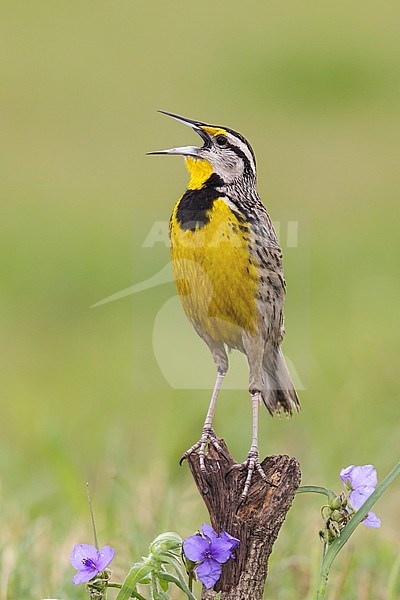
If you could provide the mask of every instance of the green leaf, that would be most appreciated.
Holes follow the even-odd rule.
[[[184,577],[179,563],[176,558],[169,557],[165,553],[163,556],[163,561],[171,566],[175,571],[178,577],[180,584],[180,590],[181,588],[190,600],[196,600],[195,596],[193,595],[188,586]]]
[[[175,576],[165,571],[161,571],[159,572],[155,572],[154,574],[160,582],[160,586],[162,581],[175,584],[179,589],[188,595],[187,591],[189,590],[188,586],[184,585],[182,585],[181,581]],[[191,598],[191,595],[187,597]]]
[[[167,592],[169,588],[169,582],[167,581],[163,578],[157,576],[157,574],[156,572],[155,575],[157,577],[158,581],[159,584],[162,590],[162,591]]]
[[[129,600],[132,594],[136,591],[136,587],[139,582],[151,572],[151,568],[149,565],[142,562],[143,563],[135,563],[131,568],[126,578],[125,579],[119,592],[117,595],[115,600]]]
[[[170,600],[170,596],[169,594],[162,591],[160,592],[156,590],[153,590],[151,595],[152,599],[153,600]]]
[[[116,588],[121,589],[122,585],[118,583],[114,582],[108,582],[107,587],[110,588]],[[136,598],[139,600],[146,600],[139,592],[135,591],[133,593],[132,591],[131,597]],[[143,584],[143,579],[142,582]]]
[[[165,571],[158,571],[154,573],[154,574],[159,580],[168,583],[173,583],[176,585],[180,586],[180,583],[178,578],[171,574]]]

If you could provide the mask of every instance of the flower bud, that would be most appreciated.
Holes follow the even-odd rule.
[[[338,523],[334,521],[330,520],[327,524],[328,529],[330,534],[335,537],[339,537],[340,533],[340,528]]]
[[[150,552],[156,555],[162,553],[168,552],[172,552],[178,554],[181,552],[182,544],[182,539],[177,533],[173,532],[165,532],[156,537],[150,545]]]
[[[107,593],[107,585],[111,575],[111,571],[109,569],[105,569],[105,570],[101,572],[93,579],[86,583],[86,589],[89,594],[90,598],[100,600],[105,600]]]
[[[331,519],[336,522],[340,522],[342,519],[342,513],[338,510],[334,510],[331,515]]]
[[[342,505],[342,500],[339,495],[338,497],[337,495],[329,504],[329,505],[332,510],[339,509]]]

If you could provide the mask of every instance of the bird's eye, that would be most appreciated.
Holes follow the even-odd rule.
[[[228,141],[226,136],[222,134],[219,135],[215,137],[216,141],[216,142],[220,147],[224,147],[226,146]]]

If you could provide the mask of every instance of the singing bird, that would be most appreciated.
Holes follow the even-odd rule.
[[[259,461],[258,438],[258,407],[262,401],[272,415],[283,411],[288,414],[301,407],[280,347],[284,334],[284,316],[285,282],[282,264],[282,254],[271,219],[258,194],[256,184],[256,162],[254,152],[246,139],[234,130],[182,117],[172,113],[160,111],[193,129],[202,139],[204,145],[179,147],[148,153],[184,156],[190,179],[187,190],[175,204],[170,221],[171,255],[178,293],[186,315],[196,331],[210,349],[217,371],[215,384],[200,440],[184,453],[182,460],[198,450],[201,470],[205,473],[205,456],[208,444],[213,444],[217,451],[221,452],[212,424],[217,397],[224,377],[228,369],[228,350],[237,349],[246,355],[249,369],[249,391],[251,396],[253,421],[251,446],[247,458],[239,467],[248,469],[241,501],[246,499],[254,470],[269,484]]]

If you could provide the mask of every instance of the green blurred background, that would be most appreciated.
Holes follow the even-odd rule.
[[[92,541],[84,483],[90,483],[101,542],[116,547],[115,578],[123,576],[131,562],[144,553],[156,533],[170,529],[189,536],[207,516],[186,467],[178,468],[178,456],[199,437],[214,375],[211,359],[178,310],[172,281],[91,309],[101,299],[155,276],[169,263],[168,247],[151,236],[167,222],[173,203],[186,187],[187,175],[180,158],[144,156],[146,151],[197,142],[190,130],[155,112],[159,108],[239,130],[250,140],[258,157],[260,194],[280,227],[288,288],[285,350],[302,382],[302,412],[290,420],[261,416],[261,454],[287,453],[300,459],[304,482],[340,489],[339,470],[350,464],[374,463],[381,479],[394,464],[399,447],[398,324],[398,252],[400,50],[398,2],[354,2],[187,2],[3,0],[0,7],[1,147],[1,308],[0,587],[0,599],[86,598],[84,587],[73,588],[68,557],[74,543]],[[375,506],[383,527],[376,532],[360,526],[349,548],[337,562],[331,580],[330,599],[382,600],[388,598],[389,581],[399,549],[398,523],[399,485]],[[280,600],[303,600],[309,596],[319,557],[320,499],[298,496],[274,549],[265,597]],[[251,412],[242,360],[235,356],[230,382],[220,398],[215,425],[238,461],[244,459],[250,442]],[[289,220],[297,225],[297,242],[293,245],[286,234]]]

